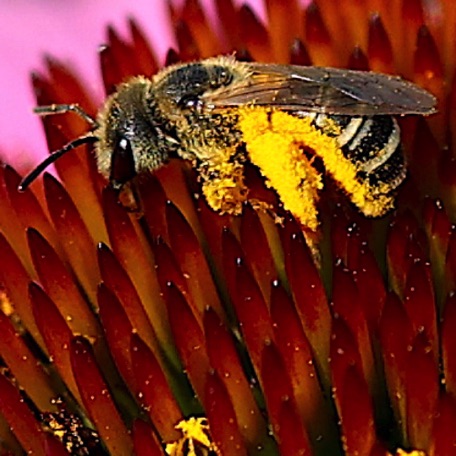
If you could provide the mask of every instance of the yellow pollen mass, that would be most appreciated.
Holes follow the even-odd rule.
[[[323,186],[322,178],[302,151],[303,146],[311,148],[322,160],[325,168],[350,196],[352,201],[366,216],[381,216],[392,206],[392,197],[384,194],[388,191],[388,187],[374,189],[365,182],[360,182],[357,176],[358,169],[355,164],[345,158],[337,143],[336,138],[328,136],[322,131],[314,127],[310,118],[299,118],[282,111],[261,107],[244,107],[239,110],[239,128],[242,132],[250,160],[256,165],[267,180],[267,184],[276,190],[285,208],[298,218],[303,225],[314,231],[318,228],[318,217],[316,206],[318,199],[318,192]]]
[[[236,151],[233,149],[228,149],[212,154],[211,160],[204,162],[200,168],[200,176],[202,180],[202,191],[209,205],[215,210],[221,213],[228,213],[234,215],[239,215],[242,211],[242,203],[246,200],[248,191],[243,182],[243,166],[236,161],[231,160],[232,156]]]

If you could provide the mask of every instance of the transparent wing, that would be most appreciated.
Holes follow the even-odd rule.
[[[203,101],[210,107],[230,107],[248,104],[274,106],[284,110],[312,112],[356,116],[389,115],[421,114],[427,115],[435,112],[436,99],[430,93],[410,82],[404,80],[399,77],[370,72],[331,68],[253,63],[249,64],[251,71],[249,76],[242,80],[236,80],[230,85],[203,95]]]

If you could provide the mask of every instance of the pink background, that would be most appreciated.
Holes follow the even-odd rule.
[[[29,170],[41,157],[48,153],[39,118],[31,112],[35,104],[30,81],[30,71],[43,69],[43,55],[49,55],[62,61],[75,70],[97,102],[102,103],[102,87],[97,54],[98,46],[106,42],[106,26],[111,23],[124,37],[127,32],[127,17],[132,16],[138,21],[152,44],[160,61],[163,62],[166,51],[174,42],[173,34],[168,20],[166,0],[1,0],[0,8],[0,158],[16,167],[21,171]],[[259,0],[248,0],[261,18],[265,18],[263,1]],[[217,24],[212,0],[203,0],[208,16]],[[181,4],[183,0],[173,0],[173,3]]]

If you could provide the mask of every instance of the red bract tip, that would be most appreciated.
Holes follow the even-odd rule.
[[[420,261],[424,262],[428,261],[427,255],[428,249],[426,236],[418,226],[416,219],[409,213],[405,213],[397,217],[390,228],[387,244],[387,256],[388,270],[392,287],[399,296],[403,296],[406,278],[412,264]]]
[[[131,454],[134,447],[127,429],[120,416],[107,385],[99,369],[90,344],[82,337],[74,337],[70,344],[70,357],[72,369],[82,400],[89,414],[92,421],[96,426],[100,436],[110,452],[114,454]]]
[[[108,26],[108,46],[111,51],[111,57],[114,64],[117,68],[121,78],[119,82],[123,82],[129,77],[138,75],[140,71],[140,67],[137,63],[138,59],[131,56],[134,55],[134,50],[131,45],[121,38],[113,27]]]
[[[342,426],[343,439],[348,451],[360,454],[368,454],[376,441],[371,393],[363,372],[363,363],[359,351],[360,347],[357,343],[354,335],[342,320],[334,319],[333,330],[331,345],[331,362],[333,393]]]
[[[452,229],[451,228],[451,222],[443,204],[440,200],[428,198],[424,201],[423,212],[423,218],[425,225],[428,238],[430,241],[431,245],[434,249],[438,249],[439,257],[446,252]],[[442,261],[437,261],[437,264],[442,264]]]
[[[396,420],[400,423],[403,423],[401,430],[403,435],[405,435],[405,426],[404,422],[405,418],[404,410],[405,404],[404,388],[405,376],[404,367],[413,338],[413,330],[404,307],[398,297],[394,293],[390,293],[387,298],[380,323],[379,329],[379,333],[381,345],[381,351],[389,397],[392,404]]]
[[[79,116],[69,115],[43,116],[42,121],[45,130],[48,147],[50,152],[58,150],[65,146],[68,142],[88,132],[87,124],[77,117]],[[64,182],[75,172],[80,180],[79,185],[87,185],[86,192],[93,187],[93,183],[89,179],[88,150],[90,149],[86,146],[80,146],[77,153],[67,153],[54,162],[54,165]],[[75,99],[67,100],[62,100],[52,97],[46,104],[65,102],[75,102]]]
[[[453,431],[456,425],[456,402],[454,396],[450,394],[442,393],[441,392],[438,403],[434,423],[432,441],[431,447],[434,455],[456,456],[456,437]]]
[[[272,50],[274,54],[274,60],[279,63],[289,63],[289,49],[294,39],[301,34],[302,26],[301,22],[302,16],[297,0],[290,0],[285,2],[280,0],[267,0],[265,1],[268,18],[268,26],[270,34]]]
[[[396,11],[391,18],[391,25],[389,28],[396,52],[399,52],[404,58],[396,62],[399,70],[402,74],[413,74],[413,63],[411,59],[415,50],[416,43],[415,38],[420,28],[424,25],[424,20],[421,0],[400,0],[396,6]]]
[[[8,366],[9,372],[20,386],[26,391],[28,396],[41,411],[47,410],[51,407],[50,401],[54,394],[51,387],[50,379],[40,363],[34,361],[35,355],[26,344],[24,339],[14,327],[10,319],[4,313],[0,311],[0,348],[4,365]]]
[[[222,244],[222,233],[225,228],[232,225],[233,216],[227,214],[221,215],[208,206],[206,198],[198,197],[196,203],[198,217],[204,236],[209,248],[210,256],[214,263],[214,268],[217,274],[222,274],[223,263]]]
[[[360,372],[368,382],[372,382],[374,371],[374,365],[373,354],[371,348],[371,342],[366,319],[362,308],[360,305],[359,296],[352,277],[352,273],[341,264],[334,267],[333,280],[332,303],[332,313],[343,321],[347,326],[353,338],[362,360],[362,364],[359,366]]]
[[[132,369],[132,365],[130,355],[130,338],[133,329],[126,313],[121,304],[113,292],[102,283],[98,289],[98,299],[99,313],[109,348],[109,350],[118,369],[123,378],[133,393],[137,393],[137,387]]]
[[[187,281],[183,274],[179,264],[174,255],[172,250],[164,241],[159,238],[156,243],[152,246],[153,248],[156,265],[156,270],[158,279],[162,293],[166,293],[167,286],[171,281],[185,297],[191,306],[193,311],[197,315],[199,315],[201,310],[193,301],[188,289]]]
[[[331,231],[330,235],[332,256],[336,261],[341,260],[346,265],[354,262],[354,258],[349,258],[349,248],[351,239],[355,237],[355,242],[359,243],[359,227],[355,221],[346,213],[345,208],[338,204],[331,212]]]
[[[95,244],[81,216],[72,200],[61,183],[47,173],[44,182],[45,195],[50,215],[60,240],[58,253],[61,254],[62,247],[75,273],[93,303],[95,301],[97,283],[99,282],[99,272],[96,265]],[[38,231],[48,239],[46,232]],[[93,216],[96,217],[97,211],[93,210]],[[105,231],[99,228],[96,232]]]
[[[34,416],[18,390],[5,376],[4,371],[0,375],[0,411],[8,423],[10,428],[14,430],[14,435],[19,441],[23,450],[30,454],[34,454],[40,456],[45,456],[45,434],[39,423]]]
[[[322,282],[300,228],[293,222],[286,222],[284,228],[280,229],[285,261],[285,267],[292,295],[305,332],[315,350],[317,359],[322,368],[326,371],[329,348],[330,314],[325,291]]]
[[[104,215],[110,241],[111,241],[113,250],[124,265],[129,267],[128,260],[129,249],[133,248],[137,249],[138,254],[143,251],[138,244],[139,231],[134,218],[129,216],[128,212],[121,204],[118,198],[118,194],[110,187],[106,187],[103,191],[103,198],[102,202]],[[133,261],[131,266],[134,266]]]
[[[247,50],[254,60],[261,62],[269,62],[274,60],[272,54],[269,35],[267,30],[248,5],[244,4],[239,11],[239,16],[241,43]]]
[[[277,274],[274,261],[271,252],[266,234],[258,214],[251,206],[244,206],[243,215],[241,219],[240,236],[242,249],[251,271],[252,271],[265,299],[269,298],[270,287],[270,283],[277,278]]]
[[[356,337],[344,320],[336,317],[333,321],[331,333],[330,361],[333,391],[336,393],[335,396],[336,404],[339,408],[344,395],[343,387],[345,383],[345,376],[348,368],[356,367],[357,371],[362,378],[364,378],[363,367],[363,361],[359,351],[360,348],[357,342]]]
[[[24,231],[29,227],[33,227],[42,233],[57,250],[59,250],[59,244],[57,240],[55,231],[51,225],[48,218],[33,192],[29,189],[23,192],[19,192],[18,188],[21,178],[14,169],[6,165],[3,169],[4,182],[11,205],[16,211],[17,216],[21,224],[20,228]]]
[[[194,202],[195,194],[199,195],[200,187],[198,186],[196,173],[188,162],[181,159],[174,159],[154,172],[154,174],[158,179],[168,199],[167,202],[172,202],[187,221],[200,240],[201,237],[200,228]],[[150,190],[144,188],[143,193]],[[144,181],[145,186],[147,181]]]
[[[427,89],[435,95],[441,100],[443,100],[444,94],[444,71],[439,49],[427,27],[423,25],[418,31],[416,46],[416,51],[414,57],[414,79],[418,84]]]
[[[392,45],[385,29],[380,15],[376,13],[372,15],[369,24],[369,31],[367,53],[368,54],[369,66],[373,71],[377,71],[383,73],[394,73],[394,63]]]
[[[54,58],[50,57],[46,57],[46,64],[49,75],[50,88],[54,91],[54,103],[58,100],[63,102],[64,101],[73,102],[76,100],[79,105],[84,108],[84,111],[93,116],[96,115],[97,110],[93,102],[93,97],[89,95],[74,72],[67,67],[62,63]],[[80,119],[75,116],[74,121],[84,126]]]
[[[242,43],[240,39],[240,29],[239,24],[238,13],[237,9],[232,0],[215,0],[218,18],[224,18],[221,22],[221,26],[227,41],[229,50],[240,49]]]
[[[424,333],[419,333],[414,339],[410,350],[407,352],[405,365],[402,368],[405,374],[405,392],[406,418],[407,430],[406,435],[412,447],[425,449],[429,449],[431,441],[431,435],[433,427],[433,421],[436,411],[439,388],[439,372],[437,362],[434,356],[431,344]]]
[[[68,452],[66,447],[62,443],[55,435],[55,437],[48,433],[45,433],[45,441],[44,448],[46,456],[68,456]]]
[[[174,24],[178,21],[178,8],[176,4],[171,0],[166,0],[166,4],[168,12],[168,15],[171,23]]]
[[[443,366],[443,370],[445,381],[445,385],[446,391],[454,396],[456,393],[456,331],[454,330],[456,323],[456,295],[453,293],[448,296],[443,310],[441,324],[441,346]]]
[[[103,229],[102,216],[100,206],[100,190],[102,179],[96,168],[96,162],[90,154],[92,148],[86,145],[79,147],[77,151],[67,153],[53,163],[58,172],[60,179],[65,183],[68,188],[67,190],[71,195],[89,226],[98,234],[104,234]],[[45,127],[48,145],[50,151],[56,151],[65,145],[70,141],[88,132],[88,128],[87,123],[80,127],[74,127],[69,124],[70,118],[73,123],[75,115],[68,113],[67,115],[53,116],[47,116],[42,119]],[[72,103],[78,100],[71,100]],[[55,103],[55,99],[51,102]]]
[[[311,65],[311,60],[306,47],[300,39],[294,39],[290,48],[290,55],[289,60],[291,64],[295,65],[299,65],[306,66]]]
[[[437,320],[436,310],[430,266],[421,261],[413,264],[408,272],[404,292],[404,306],[407,312],[415,333],[424,333],[429,343],[429,348],[437,359],[438,355]]]
[[[74,277],[54,250],[43,236],[37,230],[30,228],[27,232],[27,238],[34,266],[43,287],[50,298],[54,301],[60,312],[65,318],[73,332],[83,334],[89,337],[97,339],[101,337],[101,331],[97,321],[91,309],[79,290],[74,281]]]
[[[401,17],[406,20],[407,25],[417,29],[423,25],[425,21],[423,9],[422,0],[402,0],[401,11]],[[409,30],[406,31],[409,32]]]
[[[141,200],[144,219],[147,225],[148,231],[153,240],[157,239],[159,237],[163,238],[166,242],[169,242],[168,232],[165,209],[168,198],[158,178],[151,173],[148,173],[142,177],[138,183],[138,188]]]
[[[20,220],[16,214],[16,208],[13,207],[9,198],[5,182],[5,169],[8,168],[0,164],[0,219],[2,222],[2,228],[1,230],[3,234],[9,241],[19,255],[21,255],[23,261],[27,263],[28,268],[30,265],[30,259],[28,256],[28,250],[26,245],[26,241]]]
[[[369,62],[367,56],[359,46],[355,46],[355,47],[351,53],[348,62],[347,67],[354,70],[365,71],[370,70]]]
[[[377,328],[382,311],[386,296],[386,292],[384,278],[377,262],[373,254],[366,245],[359,253],[356,267],[353,268],[355,273],[353,277],[358,291],[360,305],[362,306],[365,317],[367,320],[369,332]]]
[[[448,120],[449,125],[451,144],[455,144],[456,138],[456,68],[449,79],[450,84],[449,91],[448,102],[449,122]],[[453,153],[450,155],[453,156]]]
[[[259,287],[252,274],[244,262],[240,261],[236,265],[235,279],[236,287],[236,293],[233,299],[233,304],[246,345],[249,351],[250,357],[257,372],[259,372],[261,356],[264,344],[273,340],[274,336],[273,327],[268,308]]]
[[[437,306],[440,307],[447,291],[448,286],[445,275],[445,262],[449,241],[451,235],[452,227],[448,214],[440,200],[435,200],[428,198],[425,202],[423,209],[423,217],[430,246],[430,258],[433,275]]]
[[[156,73],[158,69],[156,58],[142,30],[135,19],[129,18],[129,25],[133,43],[134,53],[136,57],[135,60],[138,66],[138,73],[147,77],[150,77]]]
[[[32,305],[33,313],[47,352],[52,359],[54,365],[68,388],[79,402],[81,399],[71,368],[69,347],[73,334],[67,323],[56,307],[54,303],[37,284],[31,283],[29,287],[30,300]]]
[[[169,321],[175,344],[184,368],[198,397],[204,402],[205,398],[205,384],[207,372],[209,372],[210,367],[208,355],[206,350],[205,339],[200,323],[196,318],[181,292],[176,288],[174,284],[170,283],[167,290],[167,299],[166,299]]]
[[[165,62],[165,66],[169,66],[179,62],[181,61],[181,57],[180,56],[176,50],[171,48],[172,49],[169,49],[166,55]]]
[[[103,193],[103,205],[109,236],[113,251],[121,265],[128,273],[149,316],[150,321],[157,322],[156,330],[160,340],[166,339],[166,335],[158,323],[163,321],[163,317],[166,313],[163,300],[160,295],[160,290],[153,264],[151,251],[136,221],[127,214],[118,201],[115,193],[107,187]]]
[[[115,92],[116,86],[122,82],[123,76],[121,70],[117,65],[114,58],[114,54],[112,48],[106,45],[99,48],[99,55],[101,72],[106,95],[110,95]]]
[[[277,432],[277,438],[279,441],[280,454],[290,454],[302,456],[308,456],[313,455],[312,448],[308,438],[302,426],[300,418],[296,413],[296,409],[293,405],[292,401],[288,400],[284,400],[281,405],[278,416],[278,421],[280,424],[280,428]]]
[[[146,412],[160,435],[161,439],[168,442],[180,438],[180,433],[173,427],[184,418],[169,384],[169,380],[165,375],[157,359],[146,343],[135,332],[131,336],[131,346],[130,353],[133,372],[137,389],[137,400]]]
[[[165,456],[165,454],[160,441],[155,432],[152,426],[137,418],[133,424],[132,434],[134,445],[134,454],[137,456]]]
[[[213,440],[221,454],[232,455],[247,456],[247,451],[245,443],[240,431],[242,428],[238,423],[231,399],[225,386],[218,374],[215,372],[210,372],[206,378],[206,387],[204,408],[210,425],[211,435]],[[235,398],[237,401],[241,398]]]
[[[437,165],[442,156],[442,150],[431,130],[428,123],[425,119],[420,117],[416,121],[416,127],[413,142],[411,148],[411,153],[412,159],[409,166],[410,172],[421,194],[429,194],[433,195],[441,193],[439,192],[441,184],[437,176]],[[416,204],[416,194],[413,203]]]
[[[272,425],[272,429],[278,442],[280,454],[287,455],[311,455],[310,442],[296,404],[290,379],[282,358],[276,346],[272,343],[267,343],[263,348],[261,356],[261,383],[263,387],[269,418]]]
[[[253,449],[267,446],[269,438],[267,434],[267,428],[261,412],[253,396],[251,387],[244,373],[241,361],[235,347],[233,337],[213,309],[208,308],[204,316],[204,331],[206,339],[206,345],[211,364],[217,373],[232,400],[238,424],[241,432],[248,446]]]
[[[241,47],[239,51],[238,51],[236,55],[238,60],[244,62],[250,62],[254,61],[253,57],[251,55],[248,50],[243,47]]]
[[[339,414],[342,430],[344,446],[347,454],[370,454],[377,442],[374,417],[373,405],[370,392],[365,380],[358,370],[355,366],[347,366],[341,385],[336,385],[334,395],[338,398],[339,408]]]
[[[149,317],[143,305],[131,279],[126,271],[119,263],[112,251],[104,244],[100,244],[98,248],[98,262],[100,269],[103,282],[115,295],[120,302],[123,310],[125,311],[132,325],[139,335],[152,344],[156,344],[157,336],[150,322]],[[167,339],[159,341],[166,347],[171,346],[171,339],[167,322],[162,320],[154,322],[154,327],[159,329],[160,334],[165,334]]]
[[[227,287],[229,295],[233,301],[237,295],[236,282],[236,265],[241,261],[245,261],[245,256],[239,242],[233,233],[227,229],[224,229],[222,233],[222,242],[223,264],[223,271],[224,281]]]
[[[452,227],[452,230],[449,241],[448,248],[446,255],[445,264],[446,292],[452,292],[456,290],[456,227]]]
[[[289,373],[299,413],[304,422],[313,446],[318,454],[330,454],[333,440],[336,434],[336,430],[331,423],[331,413],[329,405],[324,398],[311,347],[301,325],[298,315],[293,303],[281,285],[273,284],[271,294],[271,315],[278,348],[280,352],[287,372]]]
[[[221,316],[223,312],[218,294],[214,284],[209,266],[194,231],[187,220],[179,210],[172,203],[168,203],[166,210],[166,214],[170,240],[170,245],[174,255],[186,281],[189,292],[192,297],[192,302],[198,306],[199,312],[198,319],[200,323],[204,308],[211,305]]]
[[[324,22],[319,8],[316,2],[312,2],[305,10],[304,15],[304,29],[305,41],[313,64],[321,66],[331,66],[340,61],[335,55],[335,51],[331,37]]]
[[[194,37],[200,51],[200,57],[203,58],[219,54],[222,52],[218,38],[214,35],[213,31],[207,19],[203,8],[199,0],[186,0],[182,11],[181,18],[189,28],[193,37]]]
[[[178,21],[175,27],[176,39],[177,40],[180,58],[183,62],[197,60],[201,58],[201,54],[189,28],[186,22]]]
[[[2,260],[0,263],[0,279],[9,298],[14,304],[14,310],[19,316],[22,322],[35,339],[36,338],[41,343],[41,338],[37,329],[30,304],[28,292],[28,284],[36,277],[30,275],[13,249],[0,231],[0,256]]]
[[[32,74],[32,83],[37,105],[45,105],[54,102],[69,102],[68,96],[71,100],[72,95],[71,92],[67,93],[65,91],[58,83],[64,81],[59,81],[59,77],[61,77],[60,71],[55,71],[56,68],[63,69],[63,65],[58,64],[56,60],[48,57],[46,63],[49,68],[49,72],[57,77],[57,81],[53,80],[51,76],[36,72]],[[82,125],[82,119],[75,118],[70,120],[62,120],[62,124],[68,128],[69,125]],[[45,119],[43,123],[45,124],[52,123],[49,119]],[[69,70],[66,69],[64,73],[69,74]],[[82,93],[77,94],[82,96]],[[83,97],[86,97],[85,92]]]
[[[438,164],[438,177],[441,187],[441,197],[450,215],[451,214],[455,213],[456,207],[456,158],[453,156],[454,152],[450,149],[441,154],[441,158]]]

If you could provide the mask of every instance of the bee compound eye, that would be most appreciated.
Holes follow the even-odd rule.
[[[232,73],[226,70],[221,70],[219,77],[220,79],[220,85],[223,86],[229,85],[231,82],[233,77]]]
[[[227,69],[223,67],[219,66],[214,68],[215,69],[213,77],[210,82],[210,85],[212,89],[216,89],[222,87],[228,86],[232,81],[233,77],[233,74]]]
[[[125,137],[120,137],[115,144],[111,158],[110,185],[117,190],[121,188],[124,184],[135,177],[136,171],[132,146],[130,140]]]
[[[200,99],[200,98],[194,95],[187,95],[189,96],[184,96],[180,99],[178,104],[180,108],[187,109],[196,110],[202,107],[203,103]]]

